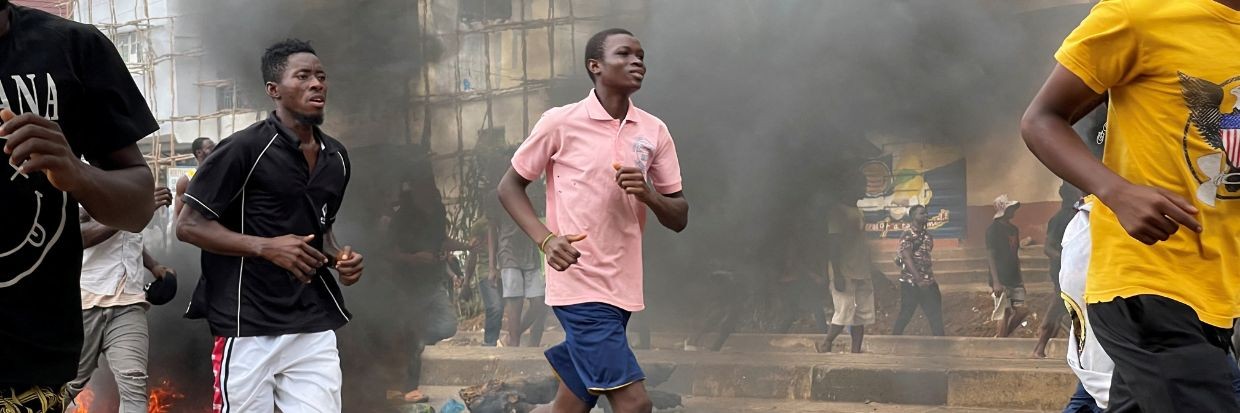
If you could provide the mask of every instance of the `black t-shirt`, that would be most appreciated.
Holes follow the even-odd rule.
[[[222,140],[197,171],[182,200],[186,205],[237,233],[268,238],[289,235],[316,235],[310,245],[322,252],[325,235],[335,222],[352,171],[347,152],[341,143],[315,128],[315,134],[321,148],[313,171],[309,170],[295,134],[279,123],[274,113],[270,117]],[[328,268],[320,266],[311,284],[301,284],[290,272],[262,258],[225,256],[202,251],[202,275],[186,315],[192,318],[206,316],[213,335],[228,337],[268,336],[326,331],[342,327],[352,315],[345,309],[342,292]]]
[[[1047,245],[1061,246],[1067,227],[1075,216],[1077,211],[1073,208],[1061,208],[1051,219],[1048,223],[1047,232]],[[1053,283],[1058,284],[1059,273],[1061,266],[1061,259],[1052,259],[1049,260],[1049,275]]]
[[[79,287],[82,247],[76,199],[52,187],[43,174],[18,175],[5,156],[0,165],[0,260],[0,387],[37,385],[61,385],[74,378],[82,345],[82,328]],[[159,128],[113,44],[93,26],[73,22],[33,9],[11,5],[10,31],[0,38],[0,108],[6,107],[17,114],[32,112],[58,123],[75,153],[94,161],[134,143]]]
[[[1006,287],[1014,287],[1023,285],[1018,253],[1019,249],[1019,229],[1010,223],[996,220],[991,225],[987,230],[986,241],[989,252],[994,261],[995,268],[999,282]]]
[[[396,251],[408,254],[423,252],[431,252],[437,255],[443,251],[444,244],[447,240],[447,217],[438,194],[428,194],[403,192],[400,208],[395,212],[389,230],[391,237],[391,244]],[[428,265],[410,266],[397,262],[395,267],[401,273],[394,275],[404,290],[425,290],[425,284],[445,281],[446,269],[444,262],[439,261]],[[419,209],[417,202],[438,203]]]

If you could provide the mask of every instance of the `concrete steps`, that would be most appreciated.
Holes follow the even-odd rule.
[[[933,265],[935,276],[941,285],[985,285],[989,283],[990,275],[986,252],[984,249],[966,248],[935,250]],[[1043,252],[1041,246],[1024,248],[1021,252],[1022,275],[1026,283],[1037,282],[1049,282],[1049,260]],[[898,279],[900,271],[893,261],[895,251],[885,251],[878,254],[873,262],[878,269],[891,279]]]
[[[940,285],[988,285],[990,278],[990,274],[989,269],[983,267],[978,269],[957,271],[941,271],[936,268],[934,272],[935,278]],[[1049,282],[1049,268],[1024,268],[1022,271],[1022,277],[1026,283],[1039,282]],[[883,273],[890,279],[895,280],[899,278],[899,271]]]
[[[696,396],[685,396],[683,400],[684,408],[673,410],[664,410],[660,412],[709,413],[758,413],[767,412],[828,413],[987,413],[1032,413],[1036,410],[986,409],[933,406],[903,405],[888,404],[871,402],[853,403],[810,401],[704,397]],[[422,391],[433,399],[431,405],[440,406],[449,399],[459,399],[458,394],[461,387],[453,386],[423,386]]]
[[[1020,338],[995,339],[970,337],[943,337],[866,335],[862,350],[867,354],[936,357],[951,357],[997,359],[1023,359],[1028,357],[1036,343],[1036,339]],[[732,334],[723,348],[723,353],[816,353],[814,344],[824,339],[824,335],[800,334]],[[653,350],[678,351],[683,350],[685,335],[655,332],[650,336]],[[1063,360],[1066,350],[1066,340],[1054,338],[1049,344],[1047,350],[1050,359]],[[462,340],[469,343],[479,343],[482,337],[481,332],[460,332],[453,340]],[[558,331],[547,331],[543,337],[544,347],[563,341],[563,333]],[[835,352],[843,353],[848,351],[850,337],[845,332],[835,341]],[[705,336],[702,343],[708,343],[714,338],[713,334]]]
[[[987,413],[1031,413],[1037,410],[990,409],[932,406],[902,405],[875,403],[850,403],[803,401],[784,401],[726,398],[694,397],[690,396],[684,399],[685,406],[684,411],[688,413],[749,413],[772,412],[823,413]]]
[[[932,255],[935,260],[966,259],[980,259],[984,262],[987,255],[986,248],[968,247],[966,248],[938,248],[934,250]],[[1022,247],[1019,254],[1022,260],[1031,259],[1045,259],[1044,248],[1042,245]],[[895,249],[893,248],[875,249],[873,254],[875,262],[885,260],[890,262],[895,253]]]
[[[800,352],[770,352],[714,353],[654,350],[637,352],[639,361],[647,366],[657,365],[674,366],[676,370],[660,389],[694,397],[717,398],[743,398],[759,404],[765,401],[831,402],[939,406],[954,408],[984,408],[1046,410],[1060,410],[1075,387],[1076,379],[1061,359],[1036,360],[1026,359],[992,359],[952,356],[922,356],[867,354],[823,354]],[[427,348],[424,357],[423,375],[431,386],[469,386],[491,379],[550,374],[539,348],[495,348],[435,346]],[[980,348],[989,343],[1002,345],[1003,340],[972,338]]]
[[[962,258],[942,259],[934,257],[933,264],[933,268],[936,272],[945,271],[960,271],[980,269],[988,269],[988,262],[985,256],[974,258]],[[1047,257],[1043,256],[1039,257],[1022,257],[1021,262],[1022,266],[1022,270],[1037,269],[1044,269],[1049,267],[1049,261]],[[898,273],[899,269],[895,264],[893,260],[887,257],[889,259],[881,260],[875,260],[874,263],[883,273]]]

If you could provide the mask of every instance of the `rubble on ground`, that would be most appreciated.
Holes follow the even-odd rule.
[[[539,406],[549,404],[554,400],[555,394],[559,387],[559,380],[553,376],[538,376],[503,380],[491,380],[484,384],[472,386],[460,390],[459,395],[471,413],[530,413]],[[667,381],[675,370],[675,366],[670,364],[655,364],[643,368],[647,375],[646,385],[656,411],[672,411],[683,406],[681,395],[649,388],[660,385]],[[605,411],[610,411],[605,398],[599,401]]]

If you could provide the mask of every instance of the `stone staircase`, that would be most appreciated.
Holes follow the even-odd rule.
[[[722,352],[683,351],[684,334],[653,333],[651,350],[636,351],[643,366],[675,367],[673,374],[656,389],[684,395],[684,412],[723,413],[775,412],[838,413],[1018,412],[1061,411],[1076,385],[1076,379],[1064,362],[1065,342],[1061,339],[1053,340],[1048,349],[1049,359],[1030,359],[1034,338],[939,337],[867,335],[863,354],[818,354],[812,345],[823,336],[800,334],[732,334]],[[460,388],[492,380],[550,374],[550,369],[538,348],[485,348],[461,343],[476,343],[482,338],[479,332],[463,332],[446,344],[426,348],[423,375],[436,402],[454,396]],[[987,291],[988,272],[985,250],[960,248],[935,251],[935,271],[944,291]],[[1032,290],[1051,290],[1047,277],[1048,260],[1038,246],[1021,250],[1026,285]],[[875,265],[894,280],[899,273],[890,259],[894,252],[877,253]],[[563,333],[549,330],[544,336],[544,344],[559,343]],[[836,342],[836,349],[847,349],[847,333]]]
[[[645,367],[675,367],[673,375],[656,388],[686,396],[686,411],[701,412],[732,411],[830,412],[975,411],[1060,411],[1077,382],[1062,360],[1063,341],[1053,342],[1051,359],[1037,360],[1026,357],[1033,340],[953,337],[867,337],[866,354],[833,353],[820,355],[812,350],[813,341],[821,338],[807,335],[738,334],[721,353],[674,350],[681,337],[655,333],[655,350],[638,350],[638,359]],[[430,385],[457,389],[491,380],[550,374],[549,368],[539,348],[492,348],[444,345],[426,348],[423,375]],[[548,334],[545,341],[552,344],[561,338],[557,334]],[[713,410],[719,404],[736,407],[729,410]]]
[[[970,248],[937,249],[933,254],[933,267],[936,278],[941,286],[958,285],[988,285],[990,275],[986,252],[984,249]],[[1040,246],[1022,248],[1021,253],[1022,274],[1026,284],[1035,284],[1048,283],[1049,262]],[[895,251],[883,251],[875,255],[874,265],[892,280],[898,278],[899,270],[893,259]]]

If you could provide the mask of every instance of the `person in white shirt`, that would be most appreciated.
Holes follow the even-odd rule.
[[[146,312],[151,304],[165,304],[175,295],[175,272],[157,261],[143,248],[143,235],[104,226],[92,219],[85,209],[80,209],[80,221],[84,247],[80,285],[81,292],[84,341],[77,376],[68,386],[70,396],[74,397],[84,390],[89,379],[98,366],[101,355],[106,357],[115,377],[120,398],[119,413],[144,413],[148,411],[147,379],[147,365],[149,334]],[[171,191],[167,188],[157,188],[154,193],[154,210],[171,205]],[[156,282],[145,283],[147,272],[153,273]]]

